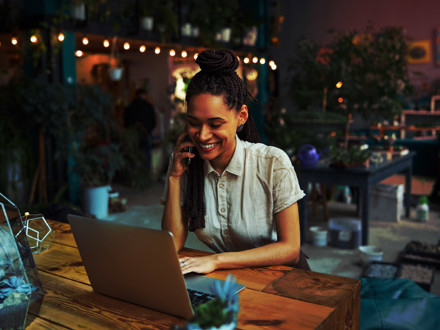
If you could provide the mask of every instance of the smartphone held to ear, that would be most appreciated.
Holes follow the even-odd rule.
[[[188,152],[192,153],[193,152],[193,148],[191,145],[190,147],[186,147],[184,148],[184,152]],[[190,136],[187,136],[184,141],[187,142],[191,142],[190,138],[188,137]],[[191,161],[191,158],[188,157],[187,160],[187,165],[190,165]]]

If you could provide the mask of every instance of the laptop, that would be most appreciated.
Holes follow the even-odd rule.
[[[214,282],[219,280],[196,274],[182,275],[179,259],[175,249],[173,236],[171,232],[140,227],[87,217],[69,214],[68,219],[84,265],[92,287],[95,292],[187,319],[191,319],[194,315],[195,302],[191,305],[190,296],[194,294],[204,302],[215,297],[212,291]],[[237,284],[237,293],[246,286]]]

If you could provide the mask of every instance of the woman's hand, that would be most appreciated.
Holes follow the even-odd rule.
[[[216,269],[215,254],[207,256],[199,257],[184,257],[179,259],[181,267],[182,273],[185,274],[192,272],[198,273],[205,274],[212,272]]]
[[[184,149],[187,148],[194,147],[193,143],[189,139],[187,132],[185,130],[179,137],[175,146],[174,151],[174,160],[170,176],[179,177],[187,170],[188,166],[187,159],[195,157],[195,154]]]

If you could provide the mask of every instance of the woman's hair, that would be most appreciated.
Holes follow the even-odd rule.
[[[192,97],[207,93],[218,96],[223,96],[224,103],[230,108],[238,112],[244,104],[249,105],[251,99],[253,99],[244,81],[237,75],[236,71],[239,65],[239,61],[236,55],[230,50],[206,50],[199,54],[196,60],[201,69],[191,80],[187,90],[186,99],[187,105]],[[189,218],[189,230],[193,231],[196,229],[205,227],[204,219],[205,213],[204,188],[204,161],[198,154],[197,150],[194,148],[196,156],[192,160],[188,170],[188,183],[183,207],[185,216]],[[240,139],[251,142],[261,142],[260,136],[253,120],[249,113],[248,119],[239,133],[237,133]]]

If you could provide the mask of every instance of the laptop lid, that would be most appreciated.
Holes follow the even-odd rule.
[[[69,222],[93,290],[99,293],[187,319],[191,319],[194,315],[187,291],[184,277],[181,271],[178,256],[176,252],[173,238],[170,232],[150,229],[74,215],[68,215]]]

